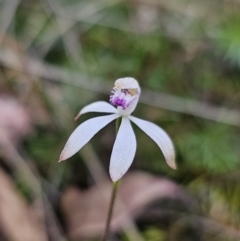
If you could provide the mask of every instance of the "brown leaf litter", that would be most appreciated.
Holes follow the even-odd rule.
[[[0,192],[0,229],[4,235],[8,240],[15,241],[47,241],[47,239],[43,225],[40,222],[37,216],[27,204],[27,203],[24,199],[17,191],[11,180],[4,171],[0,169],[0,181],[1,185]]]
[[[84,238],[92,238],[101,235],[104,229],[111,189],[111,182],[105,182],[98,186],[94,186],[86,191],[82,191],[75,187],[70,187],[62,194],[61,205],[65,218],[69,237],[74,240],[78,240]],[[118,231],[123,227],[123,223],[127,221],[127,215],[130,215],[133,219],[137,218],[144,208],[151,203],[155,201],[166,197],[171,199],[182,198],[185,194],[181,187],[172,181],[165,178],[159,178],[143,172],[133,172],[127,175],[122,180],[117,195],[117,199],[115,204],[113,218],[111,224],[111,231]]]

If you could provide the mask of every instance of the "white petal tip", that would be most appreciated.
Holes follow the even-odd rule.
[[[170,165],[172,166],[169,165],[171,168],[175,170],[177,170],[177,166],[174,164],[175,165]]]
[[[79,119],[80,115],[79,113],[74,119],[74,121],[77,121]]]
[[[118,182],[122,177],[123,176],[119,177],[114,177],[110,175],[111,179],[114,184]]]
[[[66,160],[67,159],[69,158],[67,157],[66,156],[64,152],[63,151],[60,155],[58,162],[62,162]]]
[[[110,177],[113,183],[115,183],[119,181],[126,173],[128,169],[122,172],[121,170],[113,168],[110,167],[109,173],[110,175]]]
[[[62,156],[61,154],[60,157],[58,161],[59,162],[61,162],[65,160]]]
[[[169,167],[175,170],[177,169],[176,163],[174,159],[170,160],[167,160],[167,163]]]
[[[128,167],[124,172],[120,172],[119,170],[114,170],[110,168],[110,177],[112,181],[114,184],[118,182],[126,173],[128,171]],[[132,164],[132,161],[131,162]]]

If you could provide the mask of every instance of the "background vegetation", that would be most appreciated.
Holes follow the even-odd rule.
[[[120,192],[122,203],[113,223],[111,240],[147,240],[151,241],[204,240],[240,240],[240,150],[239,146],[240,130],[240,2],[236,0],[179,0],[90,0],[58,0],[0,0],[0,181],[0,239],[4,241],[85,240],[99,240],[106,216],[105,204],[108,199],[109,181],[108,169],[111,150],[115,136],[113,124],[106,127],[82,150],[68,161],[58,164],[58,157],[70,133],[80,123],[96,114],[88,114],[75,123],[72,119],[84,105],[99,100],[108,100],[114,81],[120,77],[132,76],[141,83],[142,95],[134,115],[155,122],[169,133],[176,147],[178,171],[170,170],[157,146],[134,125],[138,143],[136,157],[128,175],[124,176]],[[123,209],[126,217],[120,218]],[[106,200],[102,197],[106,190]]]

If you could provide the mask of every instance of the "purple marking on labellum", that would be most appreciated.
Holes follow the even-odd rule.
[[[112,95],[110,95],[110,103],[111,103],[116,106],[121,106],[123,109],[124,110],[135,100],[139,94],[138,92],[137,95],[132,95],[130,91],[127,89],[120,89],[122,90],[113,89],[112,91]]]
[[[118,106],[120,106],[124,109],[126,109],[128,105],[126,99],[123,98],[125,97],[111,96],[110,97],[110,101],[113,105]]]

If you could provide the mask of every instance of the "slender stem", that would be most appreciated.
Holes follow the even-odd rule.
[[[108,212],[106,224],[104,233],[102,238],[101,241],[107,241],[107,239],[109,232],[110,224],[113,212],[114,203],[116,198],[116,194],[119,183],[119,181],[117,181],[113,183],[112,191],[111,196]],[[116,135],[118,131],[121,123],[121,118],[117,118],[119,119],[116,119]]]
[[[106,225],[103,237],[102,237],[101,241],[107,241],[107,239],[109,231],[110,224],[113,212],[114,203],[116,198],[116,194],[119,183],[119,181],[117,181],[113,183],[112,192],[111,194],[111,198],[109,206],[108,214],[107,218]]]

